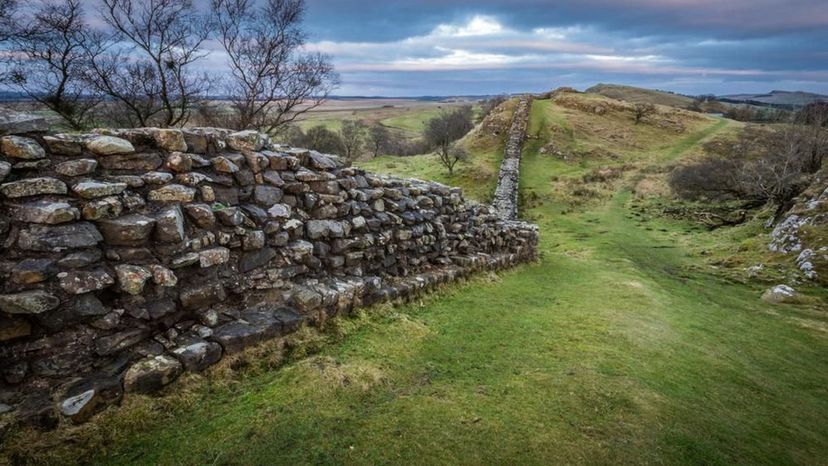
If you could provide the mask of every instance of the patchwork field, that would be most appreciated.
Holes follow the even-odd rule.
[[[505,273],[483,276],[414,303],[368,309],[351,318],[334,320],[323,332],[308,329],[285,344],[265,346],[248,356],[224,362],[204,376],[190,374],[162,398],[129,397],[118,413],[111,409],[92,423],[41,436],[22,431],[9,439],[8,462],[65,463],[65,459],[83,457],[94,464],[642,464],[821,464],[828,455],[828,334],[824,330],[828,315],[821,300],[799,305],[770,305],[758,299],[765,286],[722,271],[718,262],[732,256],[755,257],[760,219],[729,231],[709,232],[694,224],[657,215],[659,205],[672,201],[663,180],[667,167],[699,154],[703,142],[735,130],[740,124],[664,107],[653,120],[636,126],[623,103],[595,95],[566,94],[534,102],[521,170],[522,216],[541,225],[541,261]],[[366,168],[462,185],[469,196],[484,201],[491,195],[502,148],[485,123],[465,141],[473,156],[449,179],[431,156],[374,159]]]

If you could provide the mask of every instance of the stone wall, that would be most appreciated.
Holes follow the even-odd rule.
[[[493,207],[501,218],[507,220],[517,220],[518,208],[519,168],[522,149],[526,134],[532,100],[531,96],[521,96],[519,100],[507,138],[504,157],[500,169],[498,182],[493,202]]]
[[[377,176],[345,165],[334,156],[273,145],[264,134],[208,128],[105,130],[82,136],[33,133],[0,137],[0,231],[3,245],[0,261],[0,426],[6,416],[50,427],[63,415],[79,423],[126,392],[152,392],[173,381],[182,371],[201,371],[228,354],[356,307],[413,295],[478,270],[499,268],[535,258],[538,233],[535,225],[500,220],[491,207],[467,203],[459,189],[422,181]]]

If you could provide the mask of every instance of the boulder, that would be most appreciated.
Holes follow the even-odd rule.
[[[94,342],[95,351],[98,355],[105,356],[117,353],[142,341],[149,335],[149,331],[144,329],[131,329],[120,332],[114,334],[96,338]]]
[[[272,218],[289,218],[291,215],[291,209],[288,205],[284,204],[273,204],[268,210],[268,215]]]
[[[270,206],[281,201],[283,194],[282,190],[274,186],[258,185],[254,189],[254,201],[258,204],[265,206]]]
[[[45,150],[34,140],[29,138],[17,136],[5,136],[0,139],[0,151],[6,156],[12,158],[29,160],[46,158]]]
[[[239,167],[235,163],[231,161],[226,157],[222,156],[218,156],[211,159],[211,163],[215,171],[221,173],[235,173],[239,171]]]
[[[137,362],[129,368],[124,377],[124,391],[132,393],[142,393],[147,394],[156,392],[176,379],[182,371],[182,366],[180,362],[174,358],[170,356],[162,354],[162,355],[146,358]]]
[[[0,185],[0,193],[9,198],[16,198],[41,195],[56,194],[68,194],[67,186],[61,181],[55,178],[43,177],[38,178],[29,178]]]
[[[96,136],[85,141],[86,149],[95,154],[107,156],[111,155],[130,154],[135,152],[133,145],[127,140],[111,136]]]

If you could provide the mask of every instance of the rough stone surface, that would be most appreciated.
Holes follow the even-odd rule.
[[[15,181],[0,185],[0,227],[3,231],[0,292],[0,374],[18,390],[49,389],[25,403],[13,399],[13,408],[49,424],[59,415],[80,423],[119,397],[120,390],[151,392],[169,383],[182,370],[201,371],[223,356],[296,330],[300,325],[376,302],[411,298],[442,284],[478,271],[499,269],[536,258],[537,228],[523,222],[503,221],[491,207],[465,202],[460,190],[435,183],[374,175],[346,165],[336,157],[272,144],[264,134],[207,128],[163,131],[153,127],[121,130],[100,130],[94,135],[35,136],[31,140],[43,142],[44,157],[0,163],[0,174]],[[64,391],[65,381],[87,381]],[[814,255],[802,253],[802,264],[816,260]],[[91,381],[117,380],[112,386]]]
[[[40,178],[29,178],[7,183],[0,185],[0,193],[9,198],[15,198],[53,194],[65,194],[68,192],[67,187],[63,182],[54,178],[42,177]]]
[[[503,161],[501,165],[498,183],[494,196],[493,206],[501,218],[505,220],[517,220],[518,205],[519,166],[523,143],[525,139],[532,99],[528,96],[523,96],[519,100],[509,132]]]
[[[5,156],[18,159],[27,159],[25,160],[40,159],[46,157],[46,151],[34,140],[29,138],[17,136],[5,136],[0,139],[0,150]]]
[[[133,145],[127,140],[111,136],[95,136],[86,141],[86,149],[95,154],[107,156],[108,155],[129,154],[135,152]]]
[[[124,378],[124,388],[126,392],[143,393],[148,394],[156,392],[177,378],[182,371],[182,365],[173,357],[166,355],[160,355],[141,360],[128,369]]]

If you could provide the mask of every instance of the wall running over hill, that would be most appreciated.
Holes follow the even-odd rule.
[[[173,381],[183,371],[201,371],[231,353],[359,306],[415,295],[478,270],[496,269],[535,259],[538,234],[535,225],[501,220],[491,207],[466,203],[460,190],[434,183],[378,176],[342,164],[336,157],[274,145],[259,132],[199,128],[107,130],[81,136],[30,134],[0,137],[0,230],[2,241],[0,264],[0,426],[8,416],[47,427],[56,424],[61,415],[79,423],[126,392],[150,393]]]
[[[517,220],[518,208],[519,169],[522,149],[525,140],[532,100],[531,96],[521,96],[519,100],[507,138],[504,157],[501,165],[497,187],[494,197],[493,206],[500,218],[507,220]]]

